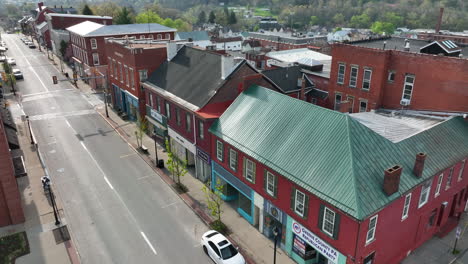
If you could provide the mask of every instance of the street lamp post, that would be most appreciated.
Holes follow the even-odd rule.
[[[155,145],[155,166],[159,168],[160,168],[159,163],[158,153],[157,146],[157,136],[155,135],[153,135],[153,137]]]
[[[34,144],[34,140],[32,134],[32,130],[30,124],[29,116],[26,116],[26,118],[28,125],[29,132],[31,141],[31,144]]]
[[[48,176],[43,176],[41,179],[43,185],[44,191],[48,191],[51,201],[54,215],[55,221],[55,225],[60,225],[59,215],[57,206],[55,200],[55,196],[52,190],[50,179]]]
[[[276,264],[276,254],[277,240],[279,233],[279,231],[277,227],[275,226],[273,230],[274,240],[274,253],[273,264]]]
[[[104,74],[105,80],[104,78],[105,83],[104,90],[104,97],[105,109],[106,117],[109,118],[108,107],[107,97],[108,93],[107,94],[108,90],[108,83],[107,72],[105,76]]]

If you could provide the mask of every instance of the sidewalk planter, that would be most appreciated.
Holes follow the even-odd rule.
[[[287,216],[286,233],[286,243],[285,248],[287,253],[299,264],[317,264],[321,263],[334,264],[346,264],[346,256],[343,255],[326,242],[297,222],[289,216]]]
[[[212,160],[212,174],[211,187],[213,190],[218,178],[223,183],[224,187],[224,192],[221,198],[226,201],[237,201],[237,212],[247,220],[250,224],[254,225],[254,191],[235,176],[230,173],[217,163]]]

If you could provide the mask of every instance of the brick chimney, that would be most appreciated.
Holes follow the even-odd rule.
[[[439,34],[442,22],[443,12],[444,14],[444,8],[442,7],[441,6],[439,16],[435,31],[436,34]]]
[[[413,170],[414,175],[419,178],[422,176],[424,167],[425,160],[427,156],[425,153],[419,152],[416,156],[415,162]]]
[[[383,189],[385,193],[389,196],[393,194],[398,191],[399,188],[400,178],[402,171],[402,167],[398,165],[396,165],[384,171],[384,178]]]
[[[39,12],[41,12],[44,4],[43,2],[39,2],[38,4]]]
[[[300,94],[300,98],[298,99],[305,101],[305,91],[306,83],[306,79],[303,73],[301,84]]]

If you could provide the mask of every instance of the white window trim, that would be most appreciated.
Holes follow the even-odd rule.
[[[305,202],[306,198],[305,197],[305,193],[301,192],[301,191],[296,189],[294,203],[294,209],[295,213],[302,217],[304,217],[305,207]],[[304,200],[299,202],[298,195],[299,193],[302,194]],[[302,206],[302,213],[297,211],[298,204]]]
[[[418,209],[427,204],[429,200],[431,187],[432,185],[431,181],[429,181],[425,183],[421,186],[421,191],[418,204]],[[423,197],[424,192],[427,192],[427,195],[425,195],[425,200],[420,199]],[[427,183],[428,185],[426,189],[426,187]]]
[[[409,213],[410,204],[411,204],[412,193],[410,193],[405,196],[405,197],[403,209],[402,216],[402,220],[404,220],[408,217]]]
[[[170,121],[171,117],[170,106],[169,102],[165,102],[165,107],[166,115],[167,119],[169,119]]]
[[[369,225],[368,230],[366,234],[366,245],[374,241],[375,239],[375,235],[378,219],[378,215],[376,215],[369,219]],[[374,227],[371,227],[371,224],[373,219],[375,219],[375,223]],[[371,238],[369,238],[369,232],[372,232],[372,234]]]
[[[229,166],[233,171],[237,171],[238,160],[237,151],[236,151],[231,148],[229,154]],[[234,160],[233,157],[235,157],[235,164],[232,163],[234,163],[233,160]]]
[[[368,104],[368,102],[369,101],[365,100],[360,99],[359,102],[359,112],[367,112]],[[366,103],[366,107],[365,111],[361,111],[361,103],[364,102]]]
[[[346,65],[344,63],[340,63],[338,64],[338,68],[337,83],[340,84],[344,84],[345,78],[346,69]],[[342,81],[340,81],[340,67],[343,67]]]
[[[371,69],[366,68],[365,70],[364,68],[363,77],[362,86],[362,90],[366,91],[370,91],[371,87],[372,71]],[[370,72],[369,78],[368,80],[369,86],[368,88],[364,88],[365,79],[366,71],[369,72]]]
[[[412,97],[412,94],[414,90],[415,76],[416,75],[410,74],[406,74],[405,76],[403,88],[402,95],[401,99],[403,100],[407,100],[411,101]],[[408,98],[404,98],[405,94],[405,88],[407,84],[410,84],[411,86],[411,91],[409,95],[409,100]],[[411,83],[409,83],[406,81],[408,76],[411,76],[413,78],[413,82]]]
[[[450,189],[453,183],[453,174],[454,168],[453,165],[450,169],[449,175],[448,175],[446,184],[445,189],[446,190]]]
[[[396,72],[393,70],[389,70],[391,71],[388,71],[387,81],[391,83],[395,82],[393,81],[395,80],[391,80],[390,77],[393,73],[394,79],[396,76]]]
[[[157,34],[157,40],[162,40],[162,34]]]
[[[343,97],[341,93],[337,92],[335,94],[334,106],[334,110],[339,111],[339,109],[337,109],[337,96],[340,96],[339,104],[341,104]]]
[[[438,178],[437,186],[436,188],[435,197],[439,196],[440,194],[441,186],[443,181],[444,173],[441,173]]]
[[[464,168],[466,164],[466,160],[465,158],[462,162],[459,173],[458,177],[458,181],[461,181],[463,177]]]
[[[134,74],[134,70],[133,68],[129,68],[130,79],[131,81],[131,86],[132,90],[135,90],[135,81]]]
[[[91,45],[91,49],[95,50],[96,49],[98,48],[97,44],[97,40],[95,38],[91,38],[90,41]]]
[[[254,162],[247,158],[245,158],[245,169],[244,167],[245,174],[245,178],[249,181],[253,183],[255,180],[256,167]],[[249,173],[249,165],[251,165],[251,176]],[[250,180],[249,178],[250,175]]]
[[[170,39],[170,34],[168,33],[165,34],[165,39]]]
[[[217,141],[217,149],[216,154],[217,158],[219,161],[223,161],[223,147],[224,147],[222,142],[218,140]]]
[[[357,87],[357,83],[358,77],[359,67],[357,66],[351,66],[350,70],[350,74],[349,87],[355,88]],[[351,85],[351,83],[353,79],[353,73],[352,75],[353,69],[357,70],[356,71],[356,74],[354,78],[354,85]]]
[[[277,187],[275,185],[275,176],[274,174],[269,172],[270,171],[266,171],[266,188],[266,192],[270,195],[274,197],[275,195],[275,190]],[[269,190],[270,183],[272,187],[273,185],[273,190]]]
[[[124,65],[125,77],[125,83],[128,88],[130,83],[129,79],[129,75],[128,66],[126,65]]]
[[[322,231],[329,235],[333,237],[333,232],[335,228],[335,225],[336,213],[327,207],[324,207],[324,210],[322,222]],[[333,222],[331,222],[332,230],[331,234],[328,230],[325,229],[326,223],[330,222],[329,220],[328,222],[326,215],[327,217],[327,212],[330,212],[333,216]]]
[[[100,65],[99,56],[99,54],[98,53],[94,53],[92,54],[93,60],[93,65]]]
[[[204,138],[204,123],[200,120],[199,119],[199,124],[198,128],[199,138],[203,140]]]

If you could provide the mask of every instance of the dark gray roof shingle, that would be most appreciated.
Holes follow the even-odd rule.
[[[276,85],[284,92],[287,93],[299,90],[301,86],[298,86],[298,79],[302,77],[303,73],[301,71],[301,66],[290,66],[292,67],[279,68],[268,70],[263,71],[262,73]],[[309,88],[313,86],[306,78],[306,88]]]

